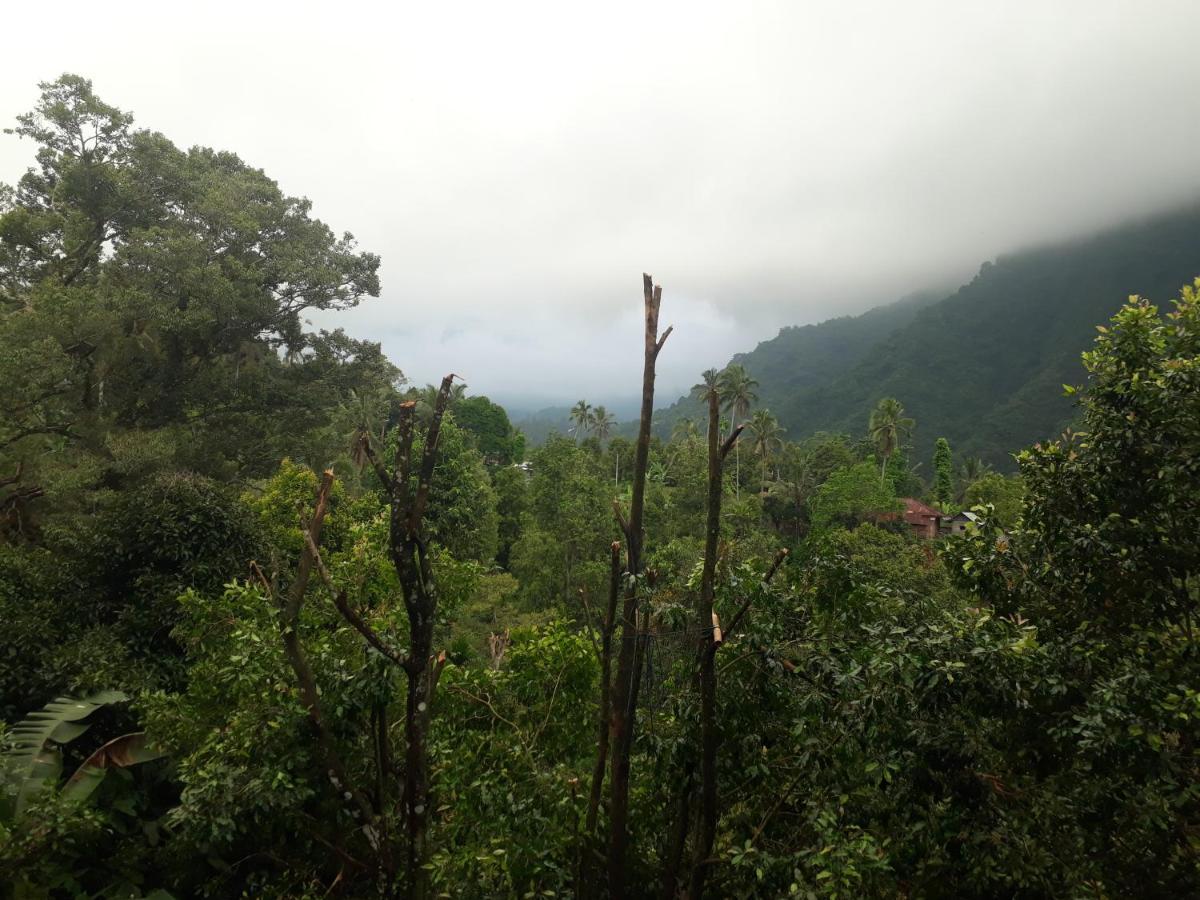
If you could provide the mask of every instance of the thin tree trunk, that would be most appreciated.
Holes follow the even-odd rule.
[[[630,516],[625,526],[627,547],[626,588],[621,618],[622,630],[616,683],[611,712],[610,832],[608,866],[609,894],[618,900],[626,896],[629,782],[630,760],[636,715],[637,685],[635,679],[639,659],[638,598],[642,543],[645,488],[653,408],[656,359],[671,331],[670,326],[659,338],[658,323],[662,287],[654,285],[650,275],[644,275],[645,332],[643,381],[641,415],[636,448]]]
[[[605,771],[608,760],[611,693],[612,641],[620,584],[621,571],[619,542],[613,542],[610,549],[610,583],[608,601],[601,636],[601,659],[600,698],[598,724],[598,747],[590,791],[585,828],[585,841],[591,841],[595,833]]]
[[[701,786],[699,831],[695,847],[689,896],[697,900],[703,895],[707,863],[715,838],[717,815],[717,762],[715,636],[713,622],[716,568],[719,549],[723,464],[724,457],[717,436],[719,398],[715,392],[709,395],[708,486],[705,546],[699,602],[697,606],[697,627],[700,638],[698,654],[701,742]],[[734,443],[736,459],[737,431],[729,436]]]
[[[735,497],[740,500],[740,446],[735,444]]]
[[[690,822],[691,811],[690,806],[692,794],[694,790],[694,767],[690,762],[685,769],[683,780],[675,804],[675,816],[666,853],[661,896],[663,900],[676,900],[678,880],[686,845]]]
[[[391,500],[389,552],[402,589],[409,624],[410,650],[406,657],[392,656],[401,663],[407,678],[405,721],[406,738],[404,804],[408,834],[408,896],[414,900],[425,900],[430,894],[429,874],[425,867],[429,852],[428,836],[430,780],[428,766],[428,734],[433,696],[446,656],[432,657],[433,630],[436,619],[438,596],[424,528],[424,517],[430,496],[441,427],[455,375],[444,377],[436,398],[417,475],[417,486],[414,494],[409,480],[414,472],[412,454],[415,402],[400,404],[397,448],[393,472],[389,474],[372,450],[366,429],[360,429],[359,441]]]

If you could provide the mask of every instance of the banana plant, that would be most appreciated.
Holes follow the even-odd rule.
[[[59,697],[17,724],[8,735],[9,746],[0,756],[0,820],[10,822],[21,817],[30,802],[51,785],[57,785],[62,773],[62,747],[83,735],[91,726],[91,717],[101,708],[126,701],[128,697],[121,691],[102,691],[85,698]],[[79,767],[62,788],[61,796],[70,803],[83,803],[92,795],[110,769],[127,767],[161,757],[162,753],[148,743],[144,732],[137,732],[116,738],[101,746]]]

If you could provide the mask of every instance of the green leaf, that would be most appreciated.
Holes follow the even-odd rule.
[[[74,740],[84,733],[90,725],[86,720],[101,707],[128,700],[127,695],[119,691],[102,691],[82,699],[65,696],[55,699],[17,724],[10,733],[11,748],[0,759],[0,820],[12,821],[19,817],[32,799],[61,774],[62,761],[59,746]]]

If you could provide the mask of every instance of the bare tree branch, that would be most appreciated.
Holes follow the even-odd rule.
[[[745,427],[745,423],[737,425],[722,445],[719,452],[721,460],[724,460],[736,444],[741,434]]]
[[[349,624],[356,629],[372,647],[397,665],[404,666],[406,658],[403,653],[389,646],[378,634],[352,607],[348,601],[345,591],[335,585],[330,574],[323,561],[308,529],[302,528],[307,548],[312,555],[320,576],[332,595],[336,607]]]
[[[746,598],[735,614],[725,632],[729,636],[735,636],[735,631],[738,626],[748,611],[752,602],[752,596]],[[781,548],[777,553],[771,566],[763,580],[763,584],[769,584],[789,554],[787,548]]]

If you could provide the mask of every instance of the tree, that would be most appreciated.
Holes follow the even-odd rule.
[[[523,520],[528,510],[528,492],[527,475],[519,466],[511,465],[495,468],[492,473],[492,484],[497,500],[498,534],[497,564],[506,569],[510,569],[512,552],[521,535]]]
[[[964,504],[966,495],[973,485],[992,471],[991,467],[978,457],[971,457],[963,460],[956,473],[956,486],[955,501],[960,504]]]
[[[408,392],[408,398],[416,401],[415,414],[418,420],[426,428],[431,420],[437,402],[439,387],[432,384],[426,384],[424,388],[411,388]],[[452,410],[465,398],[466,385],[460,382],[453,385],[448,400],[448,408]]]
[[[882,398],[871,414],[869,422],[869,434],[876,447],[876,453],[880,461],[880,481],[885,479],[888,461],[902,443],[903,439],[910,436],[915,426],[914,420],[904,416],[904,410],[899,401],[893,398]]]
[[[695,422],[692,418],[685,417],[676,422],[672,430],[671,441],[688,441],[698,436],[698,430]]]
[[[947,509],[949,505],[953,500],[953,460],[951,451],[948,441],[943,437],[939,437],[936,442],[933,463],[935,474],[935,482],[934,491],[936,499],[943,509]]]
[[[1018,826],[1030,845],[1046,845],[1052,857],[1064,861],[1070,848],[1092,848],[1070,873],[1076,883],[1103,884],[1111,894],[1186,896],[1200,889],[1184,822],[1194,821],[1200,810],[1181,773],[1194,767],[1200,730],[1190,710],[1198,669],[1194,627],[1200,559],[1200,470],[1200,368],[1200,279],[1163,315],[1150,302],[1133,296],[1100,332],[1084,358],[1087,385],[1066,390],[1079,401],[1078,428],[1017,455],[1026,498],[1021,523],[1006,535],[990,521],[950,545],[953,570],[997,614],[1036,625],[1036,672],[1028,714],[1011,717],[1002,743],[1010,771],[999,776],[1026,796]]]
[[[590,429],[592,420],[592,406],[585,401],[579,400],[572,409],[569,418],[573,425],[573,431],[576,437]]]
[[[19,118],[15,133],[38,144],[37,165],[24,174],[14,191],[0,190],[0,376],[7,385],[0,406],[0,477],[10,476],[19,464],[25,493],[59,477],[78,477],[77,466],[91,465],[95,478],[74,491],[85,509],[89,492],[121,484],[122,473],[106,443],[136,428],[141,447],[156,446],[160,468],[185,468],[225,480],[265,474],[284,456],[319,434],[353,389],[393,388],[400,375],[374,344],[303,329],[306,309],[343,310],[379,293],[378,256],[358,251],[351,235],[336,236],[311,214],[310,201],[284,195],[273,181],[232,154],[199,147],[183,152],[160,134],[132,128],[132,117],[98,99],[86,79],[68,75],[46,85],[34,111]]]
[[[441,383],[418,463],[414,465],[413,441],[414,403],[401,405],[395,467],[390,473],[375,453],[368,432],[359,433],[362,452],[368,458],[388,496],[390,508],[389,551],[401,588],[409,622],[409,650],[403,653],[394,649],[348,608],[345,593],[329,585],[344,616],[374,648],[401,667],[407,677],[405,781],[404,798],[408,830],[408,863],[409,897],[421,900],[429,895],[430,885],[427,864],[429,855],[428,826],[431,811],[428,736],[434,694],[447,654],[433,655],[433,637],[439,600],[425,521],[437,462],[439,433],[450,398],[454,376],[448,374]],[[306,535],[306,548],[320,571],[320,562],[312,529],[319,529],[322,502],[319,496],[312,527]]]
[[[767,409],[758,409],[754,414],[747,426],[752,438],[752,448],[755,455],[760,458],[762,469],[762,485],[760,489],[764,494],[767,490],[768,474],[768,465],[783,448],[784,444],[782,436],[784,432],[773,415]]]
[[[868,461],[832,473],[810,499],[811,519],[814,530],[822,530],[835,525],[850,527],[883,514],[895,512],[898,506],[891,484],[875,477],[872,465]]]
[[[968,508],[979,506],[991,507],[990,519],[1000,528],[1013,529],[1019,521],[1023,510],[1025,489],[1023,479],[1018,475],[1006,476],[993,472],[989,472],[971,484],[964,494],[963,507]]]
[[[599,405],[593,410],[590,420],[590,429],[599,441],[602,443],[606,441],[613,427],[616,423],[616,419],[614,415],[608,412],[604,405]]]
[[[611,509],[612,490],[607,485],[604,470],[594,455],[568,438],[552,436],[530,456],[532,468],[524,503],[527,513],[522,522],[519,536],[511,551],[510,570],[521,582],[521,595],[531,608],[541,609],[560,603],[572,610],[580,588],[595,589],[602,581],[606,568],[603,564],[605,551],[612,538]]]
[[[507,465],[523,461],[524,441],[519,432],[514,429],[504,408],[483,396],[472,397],[464,397],[453,403],[452,414],[458,425],[473,436],[476,444],[485,461],[491,465]]]
[[[729,428],[731,433],[735,430],[739,422],[747,416],[752,405],[758,399],[754,389],[758,387],[758,382],[750,376],[740,364],[730,364],[717,376],[724,407],[730,416]],[[740,497],[740,450],[735,444],[735,494]]]
[[[642,398],[629,514],[627,518],[617,510],[619,523],[625,538],[626,564],[623,576],[625,585],[620,620],[620,641],[615,682],[612,687],[611,722],[611,765],[609,818],[608,886],[611,896],[624,897],[628,873],[628,848],[629,778],[645,644],[643,637],[649,616],[640,609],[646,581],[643,569],[644,514],[657,359],[672,330],[670,326],[660,335],[658,329],[662,290],[648,274],[643,274],[644,322]]]

